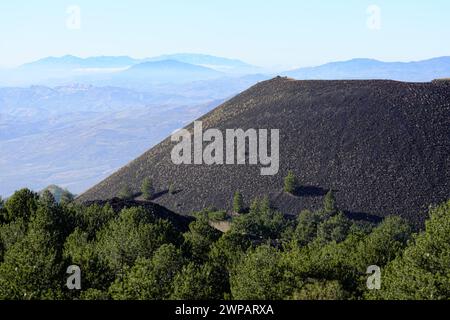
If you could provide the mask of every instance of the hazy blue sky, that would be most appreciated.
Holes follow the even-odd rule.
[[[0,66],[16,65],[46,56],[58,56],[68,54],[83,56],[102,55],[129,55],[135,57],[152,56],[165,53],[194,52],[237,58],[262,66],[303,66],[320,64],[325,62],[360,57],[375,58],[385,60],[415,60],[450,54],[450,0],[417,1],[413,0],[325,0],[321,1],[281,0],[121,0],[37,0],[0,1]],[[66,11],[71,4],[80,7],[80,29],[75,22],[67,26],[67,21],[71,15]],[[379,24],[376,11],[367,12],[369,5],[377,5],[381,12]],[[366,23],[373,16],[375,23]]]

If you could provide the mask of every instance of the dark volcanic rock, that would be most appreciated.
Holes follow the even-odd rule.
[[[406,83],[391,81],[297,81],[285,78],[277,78],[259,84],[242,93],[201,118],[204,128],[235,129],[280,129],[280,170],[277,176],[260,176],[260,166],[240,165],[207,166],[201,165],[174,165],[169,157],[174,143],[167,139],[110,177],[80,196],[79,201],[113,198],[125,184],[138,191],[144,177],[151,177],[161,192],[154,201],[172,210],[184,214],[207,207],[231,208],[233,192],[241,190],[247,205],[253,197],[269,195],[274,206],[286,214],[297,214],[302,208],[320,208],[325,191],[331,189],[335,190],[338,206],[355,217],[362,216],[382,216],[398,214],[419,225],[427,218],[428,205],[440,203],[450,197],[450,82],[418,83]],[[288,170],[293,170],[298,176],[302,187],[295,197],[282,192],[283,180]],[[170,182],[178,189],[175,194],[164,193]]]

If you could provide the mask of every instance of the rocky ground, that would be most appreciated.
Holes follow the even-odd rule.
[[[396,214],[403,216],[416,225],[421,225],[426,217],[429,205],[439,203],[450,198],[450,84],[447,80],[430,83],[408,83],[378,80],[368,81],[296,81],[286,78],[276,78],[258,84],[227,102],[201,118],[204,128],[233,129],[280,129],[280,172],[274,176],[260,176],[260,166],[240,165],[173,165],[170,156],[174,143],[167,139],[79,197],[80,202],[114,198],[126,184],[138,193],[143,179],[150,176],[159,192],[154,201],[172,211],[186,215],[206,207],[231,210],[233,192],[240,190],[247,205],[255,197],[270,196],[273,205],[285,214],[298,214],[302,209],[320,207],[324,194],[330,189],[335,190],[338,206],[354,217],[364,219]],[[283,192],[283,179],[289,169],[295,172],[302,186],[294,196]],[[177,189],[174,195],[167,191],[171,183]]]

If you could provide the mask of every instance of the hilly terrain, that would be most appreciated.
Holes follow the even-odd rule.
[[[42,87],[22,88],[0,88],[0,177],[0,195],[7,197],[17,190],[26,186],[36,190],[40,190],[50,184],[60,185],[75,193],[80,193],[103,179],[152,146],[157,144],[175,129],[182,127],[217,106],[225,100],[211,101],[141,93],[119,88],[74,86],[53,88]],[[192,102],[186,105],[180,103],[181,99]]]
[[[280,129],[280,172],[274,176],[260,176],[260,167],[247,165],[173,165],[170,156],[174,144],[168,138],[78,198],[82,202],[114,198],[126,186],[138,195],[143,178],[151,178],[159,192],[154,201],[177,213],[188,214],[210,206],[219,209],[231,209],[233,193],[238,190],[243,194],[246,206],[255,197],[269,196],[274,207],[286,214],[297,214],[303,209],[320,207],[325,193],[331,189],[335,192],[338,207],[354,218],[369,219],[391,215],[400,215],[419,226],[426,218],[429,205],[444,202],[450,196],[450,84],[446,81],[423,83],[407,83],[377,80],[361,81],[297,81],[287,78],[278,77],[272,80],[261,82],[202,117],[204,131],[208,128],[229,129]],[[283,180],[289,170],[295,171],[301,186],[295,196],[283,192]],[[177,190],[172,194],[167,191],[170,184]]]
[[[404,62],[387,62],[371,59],[354,59],[346,61],[333,62],[314,67],[307,67],[285,72],[282,74],[300,80],[307,80],[311,79],[318,80],[333,80],[378,79],[387,79],[400,81],[417,82],[427,82],[439,78],[448,77],[450,74],[450,57],[439,57],[420,61]]]
[[[198,80],[205,80],[218,78],[224,75],[221,72],[205,67],[172,60],[161,60],[163,61],[146,62],[135,65],[124,71],[117,73],[112,76],[113,80],[128,82],[133,81],[141,82],[141,81],[161,83],[162,82],[176,83],[183,82],[190,82]]]
[[[179,54],[171,54],[163,55],[156,57],[146,59],[144,60],[149,61],[174,60],[194,65],[203,66],[217,70],[223,72],[233,74],[250,74],[262,72],[261,71],[262,68],[251,65],[239,60],[235,59],[231,59],[220,57],[202,54],[197,54],[181,53]]]
[[[71,55],[67,55],[60,57],[48,57],[22,65],[19,69],[37,68],[35,69],[43,68],[69,71],[72,69],[95,68],[124,68],[141,62],[141,60],[136,59],[126,56],[105,56],[82,58]]]
[[[0,86],[28,86],[33,85],[58,86],[76,83],[103,85],[117,85],[117,83],[124,82],[136,73],[148,72],[147,77],[151,77],[153,82],[180,82],[179,76],[191,72],[192,78],[183,78],[191,81],[226,75],[239,76],[261,73],[263,69],[238,60],[202,54],[185,53],[183,54],[170,54],[153,57],[138,59],[127,56],[96,56],[83,58],[71,55],[67,55],[59,57],[47,57],[15,67],[0,70]],[[162,67],[166,68],[167,73],[161,73]],[[131,72],[120,75],[122,71],[130,70]],[[159,80],[157,75],[163,76]]]

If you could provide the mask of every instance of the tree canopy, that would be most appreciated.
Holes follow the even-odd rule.
[[[24,189],[18,191],[6,201],[0,201],[0,299],[16,300],[29,299],[151,300],[160,299],[334,299],[450,299],[450,201],[432,208],[424,230],[414,233],[406,221],[397,216],[386,217],[380,223],[353,220],[337,209],[335,197],[330,193],[325,197],[323,208],[316,210],[303,210],[296,218],[283,216],[274,209],[267,198],[253,200],[248,212],[233,217],[230,230],[223,233],[212,227],[215,218],[226,213],[215,209],[197,212],[187,231],[182,232],[169,221],[157,217],[143,207],[133,207],[115,211],[110,205],[98,205],[84,206],[68,201],[57,202],[50,192],[37,193]],[[81,269],[81,290],[71,290],[66,286],[67,268],[73,264]],[[372,290],[367,287],[368,271],[372,265],[382,270],[380,290]]]

